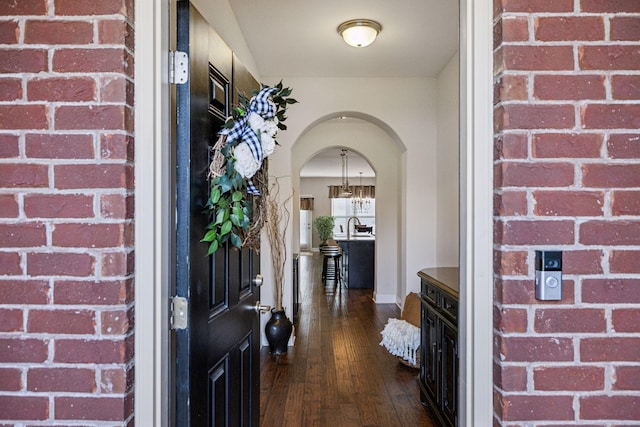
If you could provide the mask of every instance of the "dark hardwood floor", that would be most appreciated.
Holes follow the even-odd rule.
[[[261,351],[261,427],[305,426],[336,427],[374,426],[387,427],[414,426],[435,426],[420,402],[417,380],[418,371],[402,365],[380,345],[380,333],[389,317],[400,317],[399,309],[393,304],[373,304],[371,291],[352,289],[325,289],[321,281],[321,255],[300,256],[300,317],[296,323],[296,341],[286,354],[280,356],[270,355],[267,346]]]

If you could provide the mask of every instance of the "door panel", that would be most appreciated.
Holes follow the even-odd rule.
[[[458,393],[457,386],[458,372],[457,374],[458,364],[457,335],[457,331],[454,326],[443,321],[441,324],[442,341],[442,376],[441,380],[442,386],[442,398],[441,408],[444,415],[451,425],[457,425],[456,421],[457,411],[457,397]]]
[[[228,377],[227,358],[218,365],[213,368],[209,377],[209,395],[210,399],[209,403],[210,407],[210,412],[209,419],[213,421],[213,425],[225,425],[225,421],[228,417],[227,412],[228,404],[226,391],[228,387],[227,385]]]
[[[311,223],[312,211],[308,210],[300,210],[300,250],[311,250],[311,241],[312,237],[311,230]]]
[[[420,330],[423,336],[422,341],[428,345],[421,349],[422,362],[421,366],[421,373],[423,381],[426,386],[426,390],[434,401],[438,398],[438,381],[437,377],[438,371],[438,350],[437,346],[438,334],[436,324],[437,317],[430,308],[423,308],[421,311],[422,320],[422,325],[427,325]],[[423,300],[421,303],[426,306],[426,304]]]
[[[253,285],[252,279],[259,271],[259,257],[248,249],[238,250],[224,245],[212,256],[206,256],[208,246],[200,241],[209,220],[203,213],[209,190],[207,178],[210,148],[229,111],[229,105],[233,88],[233,55],[205,20],[188,1],[177,1],[177,49],[188,53],[190,61],[190,74],[188,83],[176,86],[176,103],[178,122],[176,129],[176,195],[176,294],[189,300],[189,316],[187,329],[175,331],[175,426],[257,426],[259,421],[259,316],[254,307],[259,299],[259,289]]]

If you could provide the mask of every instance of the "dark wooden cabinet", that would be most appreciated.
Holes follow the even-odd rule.
[[[457,321],[458,315],[458,268],[447,267],[421,270],[418,274],[421,279],[421,340],[420,353],[421,359],[419,381],[421,392],[421,398],[424,403],[443,426],[457,427],[458,387],[458,372],[459,366]]]
[[[345,284],[348,288],[367,289],[373,289],[374,285],[375,269],[375,239],[353,239],[351,240],[338,240],[338,244],[342,249],[342,263],[343,273],[342,277]]]

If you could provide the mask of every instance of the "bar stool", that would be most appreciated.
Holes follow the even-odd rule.
[[[342,283],[341,276],[341,263],[342,251],[340,246],[327,246],[320,247],[320,251],[323,255],[323,261],[322,280],[324,285],[326,286],[328,281],[330,280],[334,282],[337,287]]]

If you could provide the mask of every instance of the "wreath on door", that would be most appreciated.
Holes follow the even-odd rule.
[[[288,106],[298,102],[290,97],[292,90],[283,86],[282,81],[274,86],[261,85],[261,90],[253,91],[251,99],[241,94],[239,105],[232,109],[232,115],[226,119],[223,129],[218,133],[218,138],[211,150],[211,161],[208,175],[209,185],[209,194],[204,212],[210,219],[204,236],[201,241],[209,244],[207,255],[211,255],[227,242],[237,248],[248,247],[257,251],[260,249],[260,232],[264,224],[265,198],[268,192],[268,173],[267,158],[275,151],[277,131],[288,129],[284,123]]]

